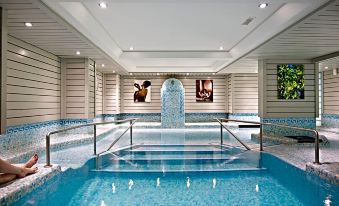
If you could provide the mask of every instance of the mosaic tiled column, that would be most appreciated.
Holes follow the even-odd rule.
[[[184,89],[182,83],[177,79],[173,78],[169,78],[163,83],[161,91],[161,124],[163,128],[184,128],[185,126],[185,122],[184,99]]]

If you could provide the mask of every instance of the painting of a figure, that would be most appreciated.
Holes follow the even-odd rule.
[[[213,102],[213,80],[196,80],[196,102]]]
[[[151,102],[151,81],[147,80],[135,80],[134,83],[134,102]]]

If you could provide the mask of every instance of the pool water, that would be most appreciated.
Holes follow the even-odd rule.
[[[48,183],[32,192],[13,205],[97,205],[101,206],[116,205],[308,205],[338,205],[339,195],[339,188],[326,183],[314,176],[308,175],[299,169],[292,166],[269,154],[261,153],[260,159],[262,170],[230,170],[218,172],[203,172],[199,171],[193,172],[120,172],[98,171],[93,170],[95,163],[93,158],[82,167],[75,170],[71,169],[49,181]]]
[[[297,205],[314,206],[323,205],[330,206],[339,205],[339,188],[326,182],[291,165],[270,154],[253,151],[247,151],[229,135],[224,134],[224,146],[220,146],[220,129],[167,130],[149,129],[135,129],[133,136],[133,147],[124,147],[129,145],[129,136],[127,135],[121,139],[111,152],[100,155],[98,163],[92,154],[93,146],[87,145],[66,149],[52,153],[52,163],[58,163],[64,166],[70,166],[74,168],[67,170],[18,200],[14,205],[96,205],[100,206],[117,205],[241,205]],[[250,137],[251,130],[242,130],[237,131],[242,141],[257,146],[257,142]],[[98,141],[98,151],[104,151],[112,142],[115,137],[109,137]]]
[[[260,166],[260,153],[256,152],[248,151],[242,148],[216,145],[210,145],[140,145],[109,153],[100,157],[98,162],[98,166],[97,170],[101,171],[122,172],[176,172],[199,171],[212,171],[245,170],[254,170],[265,169]]]

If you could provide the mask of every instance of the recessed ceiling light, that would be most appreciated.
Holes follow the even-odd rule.
[[[133,73],[130,73],[130,75],[133,75]]]
[[[259,8],[263,8],[262,9],[267,7],[268,5],[268,3],[261,3],[260,5],[259,3]]]
[[[160,74],[161,73],[157,73],[158,77]]]
[[[189,74],[190,73],[186,73],[187,77]]]
[[[219,50],[223,50],[225,49],[221,46],[220,45]]]
[[[28,27],[32,27],[33,26],[31,22],[25,22],[25,26]]]
[[[326,69],[328,69],[328,66],[323,67]]]
[[[76,51],[76,55],[80,55],[81,54],[80,51]]]
[[[105,67],[105,64],[100,65],[103,67]]]
[[[117,72],[115,71],[114,69],[113,73]]]
[[[132,46],[128,49],[131,51],[135,50],[134,49],[134,47]]]
[[[213,73],[213,75],[216,75],[216,73]]]
[[[100,8],[105,9],[107,8],[107,3],[105,2],[100,2],[99,4]]]

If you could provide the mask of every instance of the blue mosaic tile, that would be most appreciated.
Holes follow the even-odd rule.
[[[228,116],[229,119],[243,120],[246,121],[255,121],[259,122],[260,120],[260,118],[259,118],[257,113],[229,113]]]
[[[185,113],[185,118],[186,122],[214,122],[215,120],[215,118],[227,118],[228,116],[228,114],[226,113]]]
[[[339,115],[335,114],[322,114],[322,120],[321,118],[322,124],[322,126],[329,127],[339,127]]]
[[[163,128],[184,128],[185,126],[185,119],[184,96],[185,94],[184,89],[182,83],[178,79],[172,78],[168,78],[163,84],[161,90],[161,104],[162,102],[161,111],[161,123]]]
[[[116,118],[117,119],[122,120],[120,119],[137,118],[140,120],[138,121],[155,122],[160,122],[161,120],[161,114],[159,113],[121,113],[117,115]]]
[[[88,123],[93,122],[93,119],[62,119],[60,120],[56,120],[36,123],[32,124],[28,124],[13,126],[7,128],[7,133],[0,136],[0,149],[2,157],[11,156],[17,153],[22,153],[25,151],[33,150],[44,145],[46,135],[50,132],[53,131],[80,124],[84,124]],[[63,133],[66,134],[78,134],[80,133],[93,134],[93,127],[85,127]],[[55,135],[58,136],[58,134]]]
[[[316,119],[314,118],[295,118],[289,117],[291,118],[261,118],[261,121],[265,123],[269,123],[285,125],[311,129],[316,129]],[[288,136],[298,136],[296,135],[305,136],[311,136],[315,135],[311,132],[292,129],[274,126],[270,126],[267,125],[263,126],[263,133],[267,135]]]

